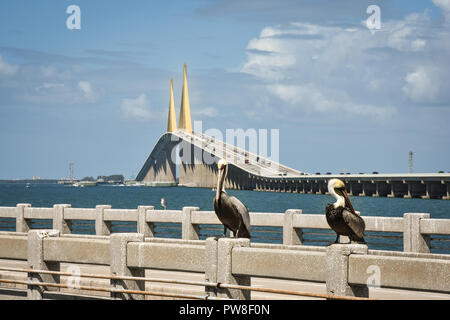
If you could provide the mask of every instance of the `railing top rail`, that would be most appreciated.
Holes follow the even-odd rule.
[[[56,207],[34,207],[26,206],[19,211],[19,207],[0,207],[0,218],[17,218],[18,214],[22,213],[24,219],[55,219],[55,212],[59,209]],[[366,231],[403,233],[405,228],[405,217],[363,216],[362,217],[366,223]],[[295,228],[330,229],[324,214],[306,213],[294,214],[292,226]],[[450,235],[450,219],[422,218],[419,220],[420,226],[420,233],[427,235]],[[183,210],[165,210],[145,209],[145,222],[164,222],[183,223]],[[281,212],[250,212],[251,224],[257,226],[266,226],[283,227],[285,213]],[[108,221],[138,221],[140,213],[139,209],[127,209],[105,208],[103,211],[103,220]],[[63,209],[63,219],[68,220],[96,220],[99,211],[94,208],[79,208],[67,207]],[[192,211],[192,218],[190,222],[193,224],[221,224],[214,212],[210,210]]]

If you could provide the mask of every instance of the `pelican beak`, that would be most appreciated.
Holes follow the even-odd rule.
[[[345,187],[341,189],[340,190],[340,191],[343,196],[344,197],[346,206],[350,209],[352,213],[355,213],[355,211],[353,207],[346,191]]]
[[[227,164],[225,160],[221,159],[218,163],[218,176],[216,194],[216,199],[218,202],[220,194],[223,189],[223,185],[226,173],[226,168]]]
[[[220,161],[219,159],[218,166],[218,170],[220,171],[224,169],[225,169],[225,168],[227,165],[227,163],[225,159],[221,159]]]

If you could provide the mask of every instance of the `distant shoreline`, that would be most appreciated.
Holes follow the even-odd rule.
[[[24,183],[28,183],[32,184],[41,183],[52,183],[57,184],[59,180],[60,179],[18,179],[8,180],[4,179],[6,180],[0,180],[0,183],[19,183],[17,184]]]

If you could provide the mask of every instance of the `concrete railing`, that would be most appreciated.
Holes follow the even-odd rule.
[[[28,232],[31,228],[31,219],[47,219],[52,221],[52,229],[56,229],[62,234],[70,234],[72,230],[72,220],[88,220],[95,221],[95,235],[111,235],[111,222],[125,221],[137,223],[137,233],[141,233],[146,237],[155,237],[155,223],[181,223],[182,240],[198,240],[200,236],[200,225],[221,225],[214,211],[199,211],[199,207],[185,207],[181,210],[155,210],[153,206],[140,206],[136,209],[112,209],[110,205],[98,205],[94,208],[72,208],[70,204],[56,204],[51,208],[33,207],[29,204],[17,204],[17,207],[0,207],[0,218],[15,218],[16,232]],[[430,253],[430,235],[450,235],[450,219],[430,219],[430,215],[426,213],[405,213],[403,217],[387,217],[365,216],[363,218],[366,224],[366,231],[399,233],[403,234],[403,251],[407,252]],[[250,212],[250,221],[252,226],[275,227],[282,227],[282,244],[287,245],[301,245],[303,241],[303,229],[330,229],[324,214],[302,214],[302,210],[289,209],[284,213],[266,213]]]
[[[145,269],[153,269],[204,273],[206,283],[222,285],[205,286],[205,294],[211,297],[242,299],[251,299],[251,277],[259,277],[308,281],[326,283],[327,294],[340,296],[369,297],[369,288],[374,287],[420,290],[450,295],[450,255],[444,255],[373,250],[368,250],[366,245],[354,244],[335,244],[325,247],[265,244],[251,243],[249,239],[242,239],[210,237],[205,240],[187,240],[152,238],[147,238],[141,233],[116,233],[109,236],[75,235],[65,235],[56,230],[31,230],[26,233],[20,232],[0,232],[0,259],[27,260],[30,268],[41,272],[28,272],[27,293],[29,299],[42,299],[45,292],[60,289],[34,283],[40,281],[49,284],[60,282],[59,276],[42,273],[42,270],[61,271],[61,263],[89,264],[110,266],[110,275],[126,277],[141,277],[141,278],[121,280],[114,279],[110,280],[112,298],[129,299],[144,299],[144,295],[121,293],[116,289],[145,290]],[[247,286],[239,289],[229,289],[226,285]]]

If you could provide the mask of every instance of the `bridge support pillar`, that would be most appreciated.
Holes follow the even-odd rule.
[[[36,270],[41,270],[60,271],[60,262],[48,262],[44,261],[44,239],[48,237],[59,237],[60,233],[59,230],[30,230],[28,233],[28,255],[27,259],[29,267]],[[59,291],[59,288],[55,287],[50,287],[35,285],[27,285],[27,297],[31,300],[43,300],[44,291]],[[28,273],[28,281],[35,282],[55,283],[59,283],[60,277],[59,275],[55,275],[34,273]]]
[[[224,284],[230,284],[250,286],[251,284],[251,280],[250,276],[236,275],[232,273],[232,252],[235,247],[250,247],[250,239],[242,238],[225,238],[209,237],[206,242],[206,256],[205,277],[206,281]],[[224,288],[219,286],[218,288],[209,287],[205,287],[206,293],[211,296],[215,296],[223,298],[227,298],[243,300],[249,300],[251,296],[250,290],[232,289]]]
[[[388,195],[387,193],[387,197],[390,198],[394,198],[395,196],[395,183],[391,181],[387,181],[387,182],[390,186],[390,191]]]
[[[283,233],[283,245],[301,245],[302,243],[302,229],[298,228],[294,228],[293,223],[293,222],[295,215],[297,215],[302,214],[302,210],[298,210],[290,209],[285,212],[284,216]]]
[[[406,182],[407,186],[407,193],[402,197],[404,198],[408,198],[408,199],[412,198],[412,182],[408,182],[404,181],[403,183],[405,184]]]
[[[347,192],[349,196],[353,196],[354,194],[353,189],[353,185],[352,181],[350,181],[347,183],[345,184],[348,185],[348,189]]]
[[[373,182],[375,185],[375,193],[372,194],[372,197],[380,197],[380,182]]]
[[[199,240],[199,225],[193,224],[192,223],[192,212],[194,211],[198,211],[201,209],[198,207],[183,207],[182,212],[182,239],[185,240]]]
[[[127,265],[127,244],[130,242],[140,242],[144,241],[144,235],[140,233],[115,233],[110,236],[110,270],[112,275],[117,276],[122,276],[145,277],[145,268],[129,268]],[[144,291],[145,289],[145,281],[139,280],[120,280],[110,279],[111,287],[116,289],[120,289]],[[144,300],[146,296],[139,294],[131,294],[127,293],[111,292],[111,298],[125,300]]]
[[[446,184],[446,194],[441,198],[444,200],[450,200],[450,184],[448,181]]]
[[[304,193],[306,194],[310,194],[314,193],[312,192],[313,186],[312,188],[313,182],[311,180],[307,180],[305,186]]]
[[[368,297],[369,295],[369,291],[367,285],[360,285],[350,284],[348,281],[349,257],[352,254],[368,254],[368,249],[367,245],[359,244],[332,244],[326,248],[326,283],[327,293],[329,294],[345,296]]]
[[[154,206],[138,206],[138,217],[137,232],[143,234],[145,238],[146,237],[154,237],[154,230],[153,223],[148,223],[146,220],[146,211],[149,210],[154,210]]]
[[[306,193],[306,190],[307,186],[306,188],[307,182],[305,181],[301,181],[301,183],[299,193],[304,194]]]
[[[257,191],[261,191],[262,189],[261,183],[262,185],[262,183],[260,179],[258,178],[257,178],[253,181],[255,181],[255,190]]]
[[[420,220],[430,218],[430,213],[405,213],[403,217],[404,232],[403,237],[404,242],[403,249],[405,252],[428,253],[430,252],[430,235],[425,235],[420,233]]]
[[[424,199],[431,199],[431,188],[432,184],[429,182],[423,182],[425,185],[425,195],[422,195],[421,198]]]
[[[24,218],[24,214],[25,208],[30,207],[31,207],[31,204],[25,203],[20,203],[16,205],[16,232],[27,232],[30,230],[30,226],[28,221]]]
[[[362,192],[358,195],[361,196],[371,196],[376,193],[376,184],[371,182],[372,181],[365,182],[361,181],[360,184],[361,184]]]
[[[386,197],[391,191],[390,185],[385,181],[375,181],[373,182],[375,185],[375,193],[372,194],[372,197]]]
[[[319,194],[325,194],[327,191],[327,184],[323,181],[317,181],[317,191],[314,193]]]

